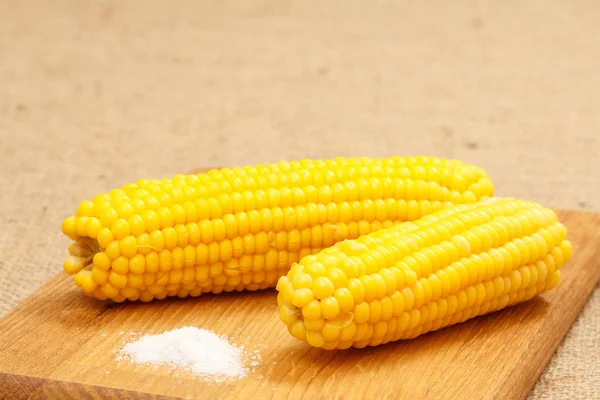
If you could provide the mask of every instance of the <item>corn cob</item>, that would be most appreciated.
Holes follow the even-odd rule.
[[[74,276],[75,283],[86,295],[100,299],[149,301],[170,296],[196,296],[206,292],[254,290],[275,286],[279,277],[285,274],[293,263],[341,240],[354,238],[401,222],[414,220],[451,204],[472,203],[493,194],[493,185],[483,169],[454,160],[420,157],[394,157],[385,159],[338,159],[323,161],[305,160],[229,169],[212,170],[206,173],[175,176],[171,179],[139,181],[79,203],[76,214],[64,220],[61,231],[75,241],[69,249],[70,255],[64,263],[64,270]]]
[[[568,261],[572,253],[571,243],[566,239],[567,232],[553,211],[531,202],[508,199],[494,199],[474,204],[453,206],[426,216],[417,221],[407,222],[363,236],[355,240],[346,240],[294,264],[286,276],[281,277],[277,285],[280,316],[293,336],[314,346],[329,349],[361,348],[411,338],[525,301],[556,286],[561,278],[559,268]]]

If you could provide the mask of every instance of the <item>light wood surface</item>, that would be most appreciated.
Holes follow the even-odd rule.
[[[415,339],[367,349],[330,352],[311,348],[291,337],[279,319],[273,290],[251,293],[212,295],[191,299],[110,305],[83,297],[66,274],[58,275],[0,321],[0,399],[36,398],[198,398],[209,399],[246,398],[265,399],[301,398],[502,399],[522,399],[528,393],[600,278],[600,215],[574,211],[558,210],[559,216],[568,228],[574,249],[574,258],[563,268],[563,279],[556,289],[526,303]],[[189,373],[171,375],[167,368],[153,368],[116,360],[115,351],[138,334],[153,334],[189,325],[205,328],[230,337],[232,342],[260,352],[262,361],[246,378],[231,382],[209,384]]]

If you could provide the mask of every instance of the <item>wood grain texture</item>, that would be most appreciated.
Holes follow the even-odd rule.
[[[291,337],[279,319],[273,290],[252,293],[208,295],[199,298],[114,305],[85,298],[73,284],[71,278],[61,273],[0,321],[0,399],[38,398],[128,398],[153,399],[176,398],[260,398],[265,399],[304,398],[499,399],[521,399],[527,394],[574,320],[600,278],[600,215],[581,212],[558,210],[559,216],[568,228],[574,249],[574,257],[563,269],[563,279],[556,289],[525,303],[408,341],[397,342],[375,348],[331,352],[311,348]],[[234,343],[260,351],[262,362],[246,378],[236,381],[210,384],[188,373],[173,374],[166,368],[154,368],[116,360],[115,352],[133,337],[129,333],[152,334],[190,325],[206,328],[229,336]]]

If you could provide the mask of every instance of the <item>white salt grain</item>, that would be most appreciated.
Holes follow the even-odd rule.
[[[216,375],[218,383],[226,377],[242,378],[249,372],[242,362],[243,353],[241,349],[229,343],[226,338],[221,337],[210,331],[193,327],[185,327],[157,335],[146,335],[134,342],[125,345],[122,349],[122,353],[133,361],[139,363],[166,364],[187,369],[199,375]]]

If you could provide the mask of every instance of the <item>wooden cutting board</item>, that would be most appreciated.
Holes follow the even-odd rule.
[[[568,228],[574,249],[574,257],[563,269],[563,279],[556,289],[528,302],[408,341],[398,342],[375,348],[331,352],[312,348],[292,338],[279,320],[274,290],[251,293],[212,295],[191,299],[111,305],[84,297],[65,274],[58,275],[0,321],[0,399],[40,398],[142,398],[147,399],[180,398],[225,399],[231,398],[280,399],[286,398],[435,399],[521,399],[528,393],[600,279],[600,215],[558,210],[559,216]],[[189,325],[205,328],[229,336],[234,343],[260,352],[262,360],[247,377],[237,381],[210,384],[188,373],[173,374],[166,368],[153,368],[116,360],[115,351],[139,334],[153,334]]]

